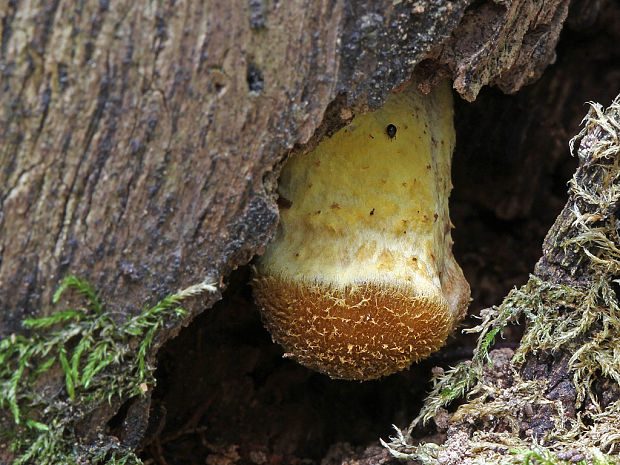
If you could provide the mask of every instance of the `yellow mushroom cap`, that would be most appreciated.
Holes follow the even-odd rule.
[[[425,96],[413,84],[400,93],[390,95],[382,109],[355,117],[349,125],[318,145],[313,152],[291,158],[284,167],[280,178],[279,193],[283,200],[276,237],[258,263],[253,285],[255,298],[261,310],[263,321],[275,340],[283,346],[289,356],[306,366],[337,378],[362,380],[373,379],[399,371],[441,347],[466,310],[471,290],[452,254],[448,200],[451,188],[450,165],[455,140],[451,90],[447,82]]]

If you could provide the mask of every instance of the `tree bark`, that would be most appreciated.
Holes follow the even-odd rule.
[[[208,276],[221,285],[223,276],[264,248],[278,219],[272,196],[275,183],[274,166],[294,144],[305,144],[318,126],[329,103],[342,92],[348,106],[379,106],[389,91],[409,79],[415,65],[433,50],[456,77],[458,91],[473,99],[481,86],[495,80],[514,92],[519,86],[508,81],[532,79],[531,66],[540,72],[549,62],[569,2],[557,0],[538,8],[537,2],[520,0],[502,4],[484,3],[466,11],[469,1],[416,3],[368,2],[353,5],[344,1],[268,3],[181,2],[167,5],[157,2],[87,2],[79,5],[63,1],[41,4],[8,1],[3,5],[1,58],[0,137],[2,144],[0,257],[0,331],[3,336],[19,330],[23,317],[49,314],[51,298],[61,278],[69,272],[90,279],[114,311],[125,314]],[[546,41],[523,40],[544,25]],[[512,71],[524,60],[528,63],[527,79]],[[482,33],[472,21],[486,26]]]

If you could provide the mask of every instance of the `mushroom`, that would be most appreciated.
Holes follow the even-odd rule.
[[[274,339],[284,347],[287,356],[308,367],[340,379],[369,380],[402,370],[441,347],[464,314],[470,297],[469,286],[453,256],[448,200],[451,188],[450,167],[455,139],[451,90],[448,83],[443,83],[424,96],[414,84],[396,94],[391,94],[382,109],[356,116],[350,124],[319,144],[313,152],[292,157],[283,168],[279,185],[280,221],[275,238],[257,264],[253,285],[255,299],[261,310],[263,321]]]

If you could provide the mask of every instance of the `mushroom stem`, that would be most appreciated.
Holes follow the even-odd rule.
[[[364,380],[376,378],[399,371],[441,347],[465,312],[470,293],[469,286],[452,254],[448,200],[451,188],[450,165],[455,140],[451,88],[445,83],[424,96],[413,84],[400,93],[390,95],[382,108],[372,113],[356,116],[350,124],[322,143],[311,153],[292,157],[283,168],[279,188],[282,203],[280,223],[275,238],[259,261],[253,284],[255,298],[261,310],[264,322],[274,339],[285,348],[286,354],[304,365],[335,378]]]

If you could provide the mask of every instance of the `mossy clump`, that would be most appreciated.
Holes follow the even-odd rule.
[[[92,417],[104,403],[119,405],[133,397],[146,395],[155,385],[151,348],[159,329],[181,324],[186,313],[180,306],[181,301],[204,292],[215,292],[215,286],[205,282],[188,288],[168,297],[119,324],[105,310],[105,306],[88,282],[69,275],[63,282],[53,298],[54,305],[58,303],[63,293],[70,289],[79,292],[83,304],[75,308],[66,308],[48,317],[24,320],[23,325],[30,330],[27,335],[13,334],[0,342],[0,423],[3,440],[10,445],[14,465],[32,463],[42,465],[75,464],[79,463],[136,464],[142,463],[131,450],[123,448],[117,439],[106,435],[102,430],[87,440],[80,432],[80,423]]]
[[[582,131],[570,143],[572,153],[577,146],[581,165],[571,180],[569,201],[545,240],[543,257],[526,285],[511,292],[500,306],[482,312],[482,324],[468,331],[480,333],[473,359],[436,376],[433,389],[419,415],[404,434],[399,431],[389,444],[384,443],[395,457],[420,460],[424,463],[444,463],[450,449],[462,461],[489,464],[616,464],[620,450],[620,400],[608,393],[620,392],[620,297],[617,293],[620,273],[620,237],[617,210],[620,200],[620,95],[607,110],[592,102]],[[574,414],[569,415],[560,399],[545,395],[550,386],[544,376],[531,380],[522,376],[528,359],[542,354],[564,354],[574,394]],[[489,349],[506,326],[525,321],[526,330],[510,362],[510,382],[502,384],[491,376]],[[439,411],[457,398],[466,399],[452,416],[446,443],[411,445],[411,435],[415,427],[432,419]],[[524,419],[527,428],[527,414],[537,410],[544,411],[546,426],[535,434],[524,432]],[[605,395],[596,387],[604,386]]]

